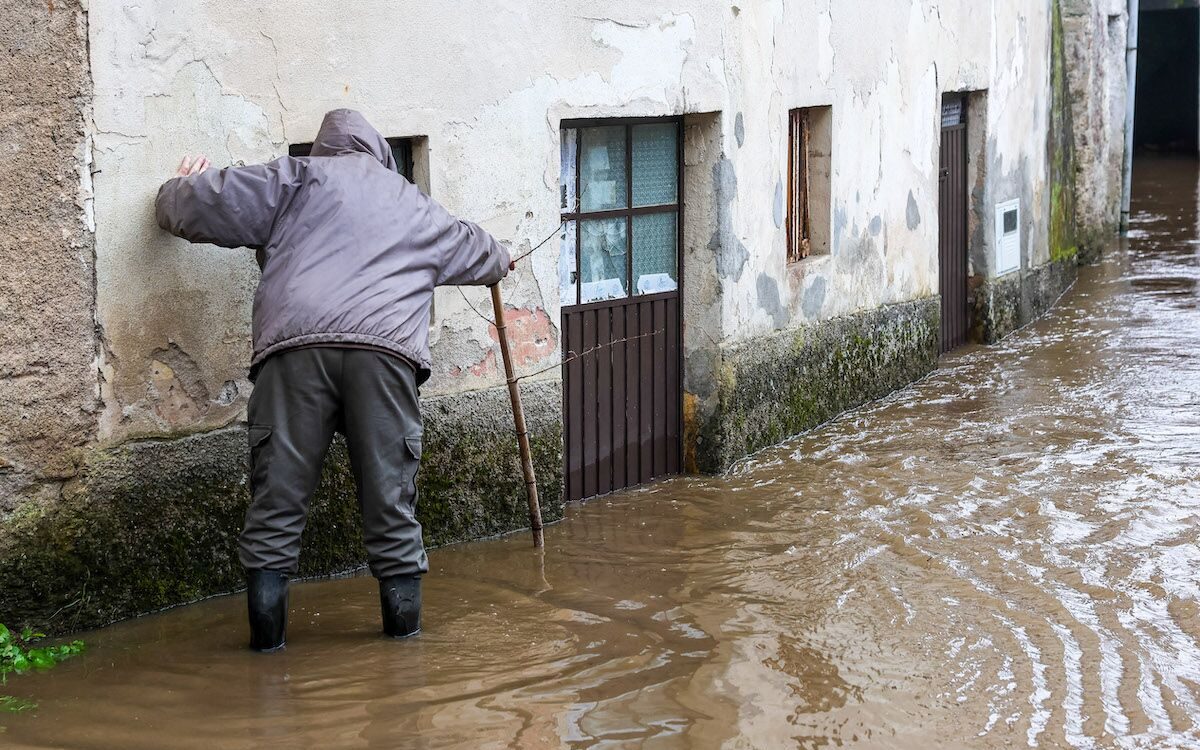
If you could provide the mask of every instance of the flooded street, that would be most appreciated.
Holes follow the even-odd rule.
[[[723,478],[683,478],[570,508],[567,521],[547,530],[544,555],[532,551],[526,534],[434,551],[425,590],[424,634],[406,643],[379,639],[377,585],[368,577],[295,585],[288,651],[270,658],[247,652],[243,599],[229,596],[87,634],[89,653],[44,674],[11,679],[5,691],[38,701],[37,712],[0,716],[4,746],[92,748],[409,747],[572,747],[729,748],[824,747],[1200,747],[1200,234],[1195,161],[1139,162],[1130,249],[1111,251],[1102,266],[1081,269],[1080,280],[1049,317],[990,348],[970,347],[944,359],[942,369],[914,386],[756,457]]]

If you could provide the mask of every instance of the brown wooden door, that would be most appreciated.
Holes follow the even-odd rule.
[[[677,118],[645,118],[622,121],[605,120],[564,123],[562,145],[563,229],[561,260],[565,482],[567,500],[579,500],[629,487],[681,471],[681,338],[682,132]]]
[[[967,224],[968,206],[967,179],[967,125],[959,116],[949,120],[944,113],[941,135],[939,183],[939,292],[941,299],[941,352],[947,352],[966,343],[968,328],[967,284],[968,240]]]
[[[680,420],[679,293],[671,292],[642,297],[612,300],[564,309],[562,317],[567,362],[564,368],[566,487],[568,500],[579,500],[639,484],[680,471]]]

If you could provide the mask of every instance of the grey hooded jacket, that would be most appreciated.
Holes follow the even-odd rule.
[[[155,205],[158,226],[189,241],[258,249],[262,275],[254,298],[252,380],[266,357],[283,350],[310,345],[358,345],[384,350],[404,357],[418,367],[419,383],[429,376],[428,327],[433,288],[437,285],[495,284],[508,272],[509,252],[477,225],[456,219],[397,172],[388,142],[357,111],[341,109],[326,114],[309,157],[283,157],[262,165],[227,168],[169,180],[160,188]]]

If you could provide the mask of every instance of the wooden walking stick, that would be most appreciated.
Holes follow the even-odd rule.
[[[498,282],[490,287],[495,317],[495,321],[512,407],[527,495],[528,509],[534,546],[540,548],[544,544],[542,520],[528,434],[517,380],[515,374],[506,331],[505,314]]]

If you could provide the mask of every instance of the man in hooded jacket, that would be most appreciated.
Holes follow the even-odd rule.
[[[161,186],[155,203],[158,226],[191,242],[255,248],[262,274],[253,302],[253,353],[249,378],[256,383],[248,405],[251,501],[240,542],[240,559],[247,572],[251,648],[270,652],[285,646],[288,578],[296,573],[307,509],[335,430],[345,435],[360,506],[371,573],[379,580],[384,633],[397,638],[416,634],[420,626],[420,576],[429,569],[416,515],[416,475],[421,454],[422,428],[417,389],[430,373],[429,314],[435,285],[494,285],[513,267],[508,251],[477,225],[456,218],[398,174],[388,142],[356,111],[341,109],[326,114],[308,157],[282,157],[266,164],[209,171],[206,158],[185,159],[176,176]]]

